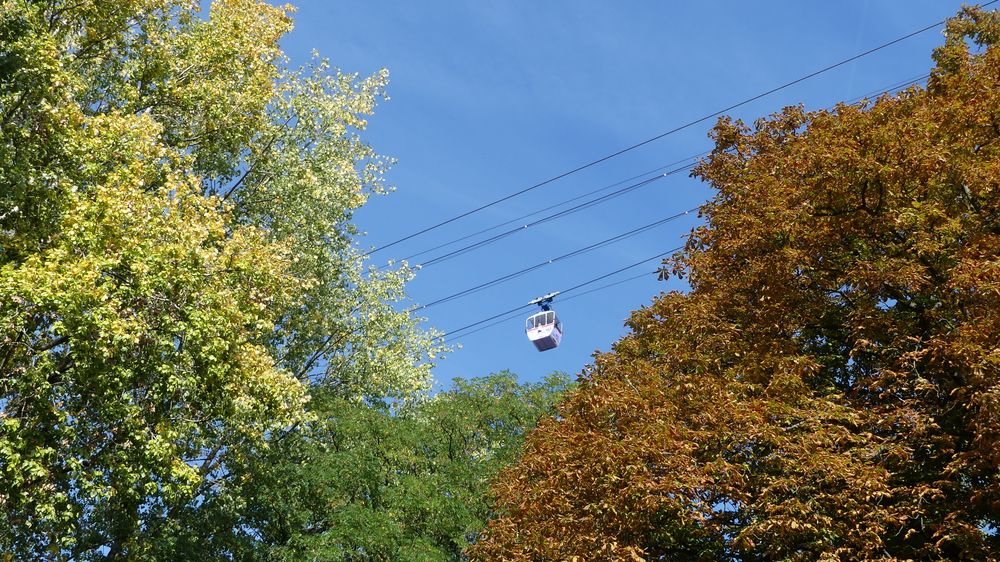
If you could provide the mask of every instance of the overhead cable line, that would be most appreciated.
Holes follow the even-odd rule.
[[[708,155],[711,151],[705,151],[632,176],[559,202],[477,231],[407,256],[401,259],[408,261],[414,258],[431,252],[469,239],[474,237],[523,220],[541,213],[607,190],[652,174],[666,170],[692,160]]]
[[[466,337],[473,334],[520,317],[521,311],[524,307],[519,308],[493,316],[479,322],[488,322],[496,318],[500,318],[498,320],[469,331],[443,339],[442,344]],[[560,299],[560,302],[564,303],[586,295],[604,290],[657,273],[657,271],[645,272],[594,288],[564,299]],[[455,330],[447,334],[453,334],[459,330]],[[516,311],[516,315],[511,313]]]
[[[558,293],[564,295],[612,276],[650,261],[676,252],[684,248],[684,246],[679,246],[665,251],[602,275],[596,277],[563,290]],[[481,325],[517,311],[534,306],[531,304],[526,304],[489,317],[447,332],[438,338],[447,341],[456,338],[455,334]]]
[[[696,165],[692,163],[645,179],[629,185],[612,192],[584,202],[569,208],[497,234],[493,236],[448,252],[421,263],[415,268],[425,268],[477,249],[529,228],[564,217],[602,203],[678,173],[692,169]]]
[[[592,293],[597,292],[626,283],[631,281],[649,276],[658,273],[658,269],[651,271],[646,271],[637,275],[632,276],[590,289],[567,298],[559,300],[563,303],[585,296]]]
[[[478,212],[606,161],[688,128],[724,114],[732,110],[832,70],[942,25],[947,20],[941,20],[870,49],[832,64],[711,113],[688,122],[602,157],[596,159],[512,193],[457,215],[368,251],[363,256],[372,254],[431,231]],[[980,6],[984,7],[990,5],[1000,0],[992,0]]]
[[[563,260],[609,245],[687,215],[693,212],[697,212],[701,207],[699,206],[661,219],[607,239],[589,245],[559,256],[502,276],[469,288],[438,299],[426,304],[415,307],[412,311],[421,310],[478,292],[489,287],[505,282],[530,272]]]
[[[602,280],[647,262],[682,250],[686,246],[682,245],[666,251],[629,265],[573,286],[560,292],[560,294],[565,294]]]
[[[874,96],[880,96],[889,93],[894,93],[898,90],[915,84],[924,81],[930,77],[930,73],[923,73],[923,74],[901,81],[887,87],[882,88],[870,91],[864,95],[854,98],[850,104],[854,104]]]
[[[454,330],[451,330],[438,337],[444,343],[453,340],[468,334],[452,336],[452,334],[464,331],[501,317],[505,317],[515,312],[519,314],[523,309],[536,306],[532,304],[525,304],[497,314]],[[486,327],[488,327],[507,320],[514,317],[512,316],[509,318],[504,318]],[[478,331],[484,327],[473,331]]]

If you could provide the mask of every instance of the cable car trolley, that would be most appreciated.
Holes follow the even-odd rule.
[[[541,352],[556,348],[560,343],[563,333],[562,324],[555,312],[550,307],[552,300],[560,293],[557,291],[532,300],[528,304],[537,304],[541,310],[526,319],[526,334],[537,350]]]

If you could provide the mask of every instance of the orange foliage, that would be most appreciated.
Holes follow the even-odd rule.
[[[842,105],[833,110],[809,113],[791,107],[750,127],[723,118],[712,131],[717,149],[694,173],[718,189],[685,250],[664,267],[691,280],[691,292],[663,294],[628,320],[632,331],[582,375],[583,385],[560,407],[560,416],[544,423],[529,436],[523,459],[495,481],[498,514],[469,555],[475,560],[997,560],[1000,552],[1000,168],[1000,43],[1000,16],[968,8],[949,23],[946,44],[935,52],[936,67],[926,90],[915,88],[861,107]],[[988,49],[971,54],[966,38]]]

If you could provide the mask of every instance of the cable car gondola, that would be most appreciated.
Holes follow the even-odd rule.
[[[528,304],[536,304],[542,309],[526,319],[526,334],[539,352],[556,348],[560,343],[563,333],[562,324],[555,312],[550,307],[552,301],[559,292],[554,292],[530,301]]]

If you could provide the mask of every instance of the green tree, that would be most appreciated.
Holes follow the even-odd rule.
[[[252,516],[241,525],[254,529],[261,541],[248,546],[262,559],[353,561],[460,561],[463,549],[478,536],[489,514],[488,483],[500,469],[516,460],[525,434],[552,411],[553,405],[569,387],[565,375],[551,375],[542,382],[519,384],[514,375],[504,372],[466,381],[456,380],[451,390],[404,404],[358,403],[330,395],[315,396],[312,405],[316,418],[308,424],[310,429],[290,436],[257,462],[279,467],[273,471],[249,467],[248,474],[261,476],[249,499]]]
[[[231,525],[246,510],[240,470],[271,447],[271,441],[310,420],[307,396],[313,391],[347,400],[406,397],[426,387],[434,334],[415,330],[413,317],[394,309],[409,273],[404,269],[380,272],[365,266],[349,219],[370,193],[383,193],[382,175],[388,163],[358,137],[386,84],[385,71],[364,79],[331,71],[322,60],[300,69],[287,68],[277,40],[291,29],[290,11],[253,0],[218,0],[203,18],[194,0],[0,0],[0,511],[0,553],[19,559],[225,559],[240,545],[232,533],[211,537],[211,530]]]
[[[688,276],[691,292],[665,294],[630,316],[631,333],[598,358],[578,390],[559,409],[559,419],[546,420],[528,437],[523,458],[496,481],[499,513],[471,553],[478,560],[998,560],[1000,551],[1000,399],[1000,108],[1000,15],[968,8],[950,22],[928,85],[862,105],[809,113],[793,107],[749,127],[723,118],[714,129],[715,152],[694,171],[717,190],[685,250],[667,263],[666,271]]]

